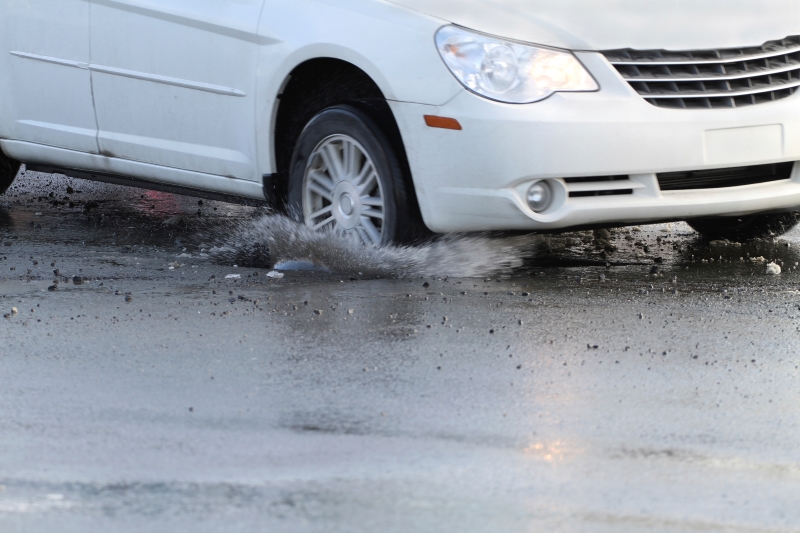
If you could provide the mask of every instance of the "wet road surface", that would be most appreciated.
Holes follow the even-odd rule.
[[[12,532],[161,531],[414,532],[645,531],[800,532],[800,269],[800,231],[776,240],[746,244],[701,242],[684,223],[554,236],[536,240],[536,257],[507,275],[484,278],[362,279],[356,274],[290,271],[281,279],[268,278],[272,265],[263,257],[243,258],[238,268],[211,255],[212,242],[262,214],[257,209],[29,173],[0,202],[0,316],[0,427],[0,530]],[[769,277],[762,259],[779,261],[784,273]]]

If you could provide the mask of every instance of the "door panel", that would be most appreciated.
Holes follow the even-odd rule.
[[[0,65],[3,80],[0,84],[0,96],[3,100],[3,136],[11,138],[87,152],[97,153],[97,128],[91,92],[89,26],[89,5],[87,0],[5,0],[0,21],[0,42],[4,53]]]
[[[92,75],[99,128],[99,145],[102,154],[177,168],[252,180],[261,179],[257,172],[255,141],[255,87],[259,39],[256,32],[264,0],[91,0]]]

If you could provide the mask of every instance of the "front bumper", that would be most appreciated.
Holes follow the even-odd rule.
[[[747,214],[800,206],[800,164],[788,180],[729,188],[662,192],[659,188],[656,173],[733,167],[800,160],[800,93],[780,101],[736,109],[680,110],[654,107],[637,94],[600,53],[579,53],[579,57],[600,83],[599,93],[559,93],[542,102],[528,105],[508,105],[486,100],[464,91],[444,106],[436,107],[396,102],[392,103],[403,137],[424,221],[435,232],[498,230],[546,230],[598,224],[623,224],[713,216]],[[533,213],[524,198],[529,185],[540,179],[554,179],[563,184],[563,178],[624,175],[635,184],[632,195],[567,197],[543,213]],[[427,128],[422,115],[437,115],[455,118],[464,126],[462,131]]]

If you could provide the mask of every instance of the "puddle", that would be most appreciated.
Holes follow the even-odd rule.
[[[308,265],[338,273],[372,278],[455,277],[465,278],[510,274],[535,255],[535,246],[541,242],[541,237],[530,235],[507,237],[483,235],[444,235],[416,245],[390,246],[381,248],[365,247],[356,238],[331,232],[315,232],[304,225],[282,216],[269,215],[252,220],[240,222],[236,231],[217,239],[219,244],[211,250],[212,255],[223,261],[236,261],[243,258],[263,258],[265,267],[269,261],[279,264]]]
[[[274,264],[273,268],[277,271],[321,272],[328,273],[332,273],[328,269],[314,264],[312,261],[301,261],[292,260]]]

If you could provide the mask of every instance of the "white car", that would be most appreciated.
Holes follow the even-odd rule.
[[[491,230],[547,231],[565,228],[685,220],[709,236],[752,237],[781,232],[795,224],[800,195],[800,111],[800,0],[595,1],[589,0],[6,0],[0,11],[0,188],[8,187],[22,161],[28,169],[201,195],[268,201],[316,228],[352,232],[371,245],[406,240],[422,233]]]

